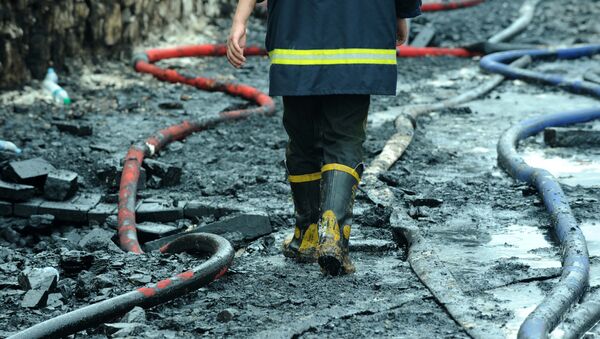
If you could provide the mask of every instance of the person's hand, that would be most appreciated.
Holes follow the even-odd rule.
[[[399,19],[401,18],[397,19],[397,45],[401,45],[405,43],[407,41],[409,33],[408,30],[408,24],[406,19]]]
[[[246,46],[246,25],[242,23],[238,22],[234,22],[232,26],[230,34],[227,41],[227,58],[230,64],[235,67],[239,68],[243,66],[246,60],[244,56],[244,49]]]

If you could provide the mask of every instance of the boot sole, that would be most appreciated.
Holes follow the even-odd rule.
[[[337,276],[343,273],[342,263],[337,257],[330,255],[323,255],[318,258],[318,262],[323,272],[332,276]]]

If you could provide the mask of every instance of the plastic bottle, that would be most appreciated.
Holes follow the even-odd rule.
[[[48,91],[56,102],[61,103],[67,105],[71,104],[71,100],[68,94],[62,87],[58,85],[58,77],[56,73],[52,67],[49,67],[47,73],[47,74],[43,82],[43,88]]]
[[[19,154],[22,152],[20,148],[19,148],[13,143],[8,141],[0,140],[0,151],[9,151]]]

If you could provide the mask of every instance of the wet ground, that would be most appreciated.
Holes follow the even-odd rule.
[[[281,123],[281,103],[274,117],[256,116],[241,122],[226,123],[168,147],[158,159],[184,168],[180,186],[140,191],[144,198],[223,203],[267,212],[275,232],[249,243],[238,244],[234,266],[226,277],[184,297],[146,311],[147,320],[128,333],[139,337],[162,338],[202,336],[217,337],[363,337],[460,338],[468,336],[412,272],[403,243],[395,243],[390,218],[391,209],[375,206],[359,192],[351,246],[358,273],[340,278],[324,278],[316,265],[298,265],[282,257],[279,244],[291,233],[292,207],[282,162],[286,139]],[[385,175],[398,200],[396,210],[403,224],[420,228],[428,244],[470,297],[463,306],[474,310],[479,322],[503,336],[514,337],[520,323],[553,285],[560,271],[560,256],[545,209],[531,189],[510,179],[496,164],[496,144],[502,132],[525,117],[598,105],[597,100],[510,80],[484,98],[461,107],[421,117],[415,139],[401,160]],[[218,93],[207,93],[179,85],[167,84],[133,72],[126,63],[107,62],[96,66],[72,66],[72,73],[61,80],[76,102],[69,112],[52,105],[35,83],[22,91],[1,94],[2,137],[17,142],[25,151],[24,158],[42,156],[57,167],[72,170],[81,175],[80,192],[102,193],[106,201],[114,200],[115,189],[103,186],[95,172],[106,158],[121,159],[130,145],[171,124],[246,105],[244,101]],[[1,336],[51,317],[189,269],[202,259],[187,255],[167,256],[152,254],[140,257],[120,252],[108,239],[115,233],[112,222],[87,226],[66,224],[43,230],[33,230],[27,219],[3,218],[0,223],[0,297],[4,306],[0,319]],[[531,165],[547,168],[561,180],[588,240],[594,264],[600,250],[598,204],[599,151],[590,148],[549,149],[540,136],[524,142],[520,149]],[[373,97],[372,117],[391,107],[442,100],[483,83],[488,78],[479,72],[476,60],[445,58],[400,59],[398,97]],[[521,1],[491,0],[477,7],[426,15],[414,21],[415,30],[426,24],[434,25],[439,33],[435,43],[448,46],[481,40],[494,34],[516,17]],[[600,31],[596,18],[600,13],[600,1],[585,2],[550,0],[542,3],[533,26],[514,41],[556,44],[591,42]],[[191,73],[252,84],[266,92],[268,60],[254,57],[243,71],[231,70],[224,59],[174,60],[162,64]],[[24,268],[55,267],[61,274],[58,286],[47,306],[34,310],[20,307],[25,292],[18,287],[17,277]],[[598,58],[533,65],[536,69],[579,76],[598,65]],[[366,148],[367,162],[377,155],[394,129],[391,123],[371,123]],[[192,39],[184,36],[153,42],[151,46],[219,41],[229,22],[215,21],[212,31]],[[61,259],[70,250],[82,250],[93,255],[93,265],[74,272],[65,272]],[[93,125],[94,133],[88,138],[59,132],[51,123],[58,119]],[[251,43],[260,44],[264,30],[257,19],[252,26]],[[105,337],[107,329],[101,325],[76,337]],[[204,224],[213,222],[221,216],[210,216],[173,224]],[[92,231],[98,240],[92,246],[80,240]],[[592,286],[600,283],[592,270]],[[436,198],[437,204],[417,203]]]

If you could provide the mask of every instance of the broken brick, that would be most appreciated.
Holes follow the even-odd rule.
[[[124,323],[145,323],[146,321],[146,315],[145,311],[142,307],[136,306],[130,311],[122,317],[121,322]]]
[[[181,166],[178,166],[166,163],[151,159],[145,159],[143,163],[143,167],[147,170],[148,175],[157,177],[161,179],[158,183],[159,183],[159,187],[167,187],[177,185],[181,182],[182,170]]]
[[[89,211],[91,210],[100,202],[101,196],[97,194],[87,194],[78,196],[70,200],[63,202],[55,202],[47,201],[42,203],[39,208],[39,214],[53,214],[58,221],[69,222],[82,223],[87,221]]]
[[[178,220],[183,218],[183,211],[185,203],[179,202],[175,203],[164,200],[158,200],[148,199],[141,202],[141,203],[136,210],[136,220],[140,222],[148,221],[159,222],[166,222]]]
[[[104,223],[109,217],[117,214],[117,203],[99,203],[88,212],[88,222],[93,223],[91,222],[96,222],[100,224]]]
[[[140,241],[145,242],[152,240],[154,240],[175,234],[180,232],[183,229],[180,227],[151,222],[143,222],[136,225],[138,236]]]
[[[13,204],[12,204],[9,202],[4,201],[0,201],[0,216],[11,216],[13,213]]]
[[[52,215],[46,214],[42,214],[44,215],[33,215],[29,217],[29,226],[37,230],[41,230],[45,229],[49,227],[54,223],[55,217]]]
[[[49,294],[48,290],[28,290],[24,296],[21,302],[21,306],[27,308],[41,308],[46,306],[48,298],[48,294]]]
[[[34,198],[28,201],[19,203],[15,203],[13,207],[13,214],[18,217],[28,218],[32,215],[39,214],[39,209],[44,200],[39,198]]]
[[[59,201],[63,201],[73,196],[77,192],[78,186],[78,176],[75,172],[64,170],[53,170],[48,175],[44,187],[44,197],[49,200]]]
[[[187,203],[184,209],[184,213],[185,217],[190,219],[197,218],[202,218],[211,216],[219,219],[225,216],[243,212],[241,207],[226,203],[220,203],[213,201],[201,200],[203,201],[191,201]]]
[[[553,127],[544,129],[544,142],[551,147],[576,147],[580,146],[595,147],[600,146],[600,131],[598,130],[576,128],[560,127]]]
[[[122,253],[121,249],[112,241],[112,237],[116,234],[103,229],[97,228],[91,231],[87,234],[80,240],[79,245],[84,249],[90,252],[93,252],[99,250],[103,250],[109,252]]]
[[[34,196],[35,192],[35,187],[28,185],[24,185],[12,183],[7,182],[0,180],[0,199],[14,202],[19,201],[26,201],[30,199]]]
[[[73,122],[63,121],[56,121],[51,123],[61,132],[65,132],[73,135],[80,136],[91,136],[93,132],[92,126],[87,125]]]
[[[72,273],[77,273],[83,270],[89,270],[92,265],[94,261],[94,256],[91,254],[83,251],[71,250],[65,252],[61,254],[60,263],[61,268],[67,273],[74,274]]]
[[[49,172],[56,169],[52,165],[42,158],[35,158],[22,161],[14,161],[9,163],[7,167],[4,168],[3,173],[4,177],[18,183],[36,186],[37,187],[42,187]]]
[[[96,173],[99,180],[109,188],[113,189],[119,187],[123,170],[123,168],[116,159],[110,159],[102,161],[98,164],[99,169]],[[138,181],[138,190],[143,190],[146,186],[147,176],[146,171],[142,166],[140,169],[140,175]]]
[[[58,281],[59,276],[59,272],[55,268],[51,267],[46,267],[44,268],[39,268],[27,269],[23,271],[19,274],[18,279],[19,284],[23,290],[40,290],[40,289],[49,291],[55,289]]]
[[[187,234],[196,233],[211,233],[221,235],[231,235],[238,234],[243,241],[251,241],[268,234],[272,233],[273,229],[268,215],[256,211],[254,214],[244,214],[235,216],[206,225],[200,226],[191,231],[177,234],[148,242],[144,246],[146,251],[156,250],[179,237]]]
[[[434,27],[428,25],[423,27],[422,27],[420,31],[415,38],[411,41],[410,46],[417,47],[425,47],[429,46],[429,45],[434,38],[436,34],[436,31]]]

